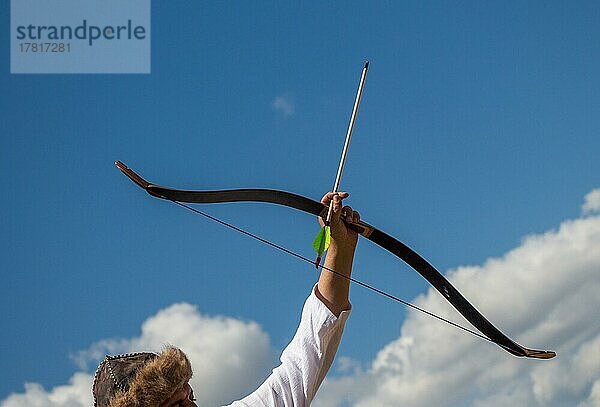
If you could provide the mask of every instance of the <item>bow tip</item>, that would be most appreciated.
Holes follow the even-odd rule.
[[[525,349],[526,353],[525,357],[540,359],[551,359],[555,357],[556,357],[556,352],[548,350],[541,350]]]

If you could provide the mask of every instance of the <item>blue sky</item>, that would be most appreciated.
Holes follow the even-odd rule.
[[[0,230],[2,241],[1,328],[3,335],[0,400],[24,391],[24,382],[40,383],[47,391],[67,383],[75,371],[93,372],[95,360],[77,366],[74,356],[103,340],[139,337],[142,323],[173,304],[190,303],[204,316],[226,316],[244,322],[255,321],[269,339],[268,349],[275,357],[293,335],[303,301],[317,277],[312,267],[163,201],[149,198],[113,167],[117,158],[155,183],[184,188],[210,189],[255,187],[281,189],[318,199],[332,186],[362,66],[366,58],[371,64],[341,186],[352,193],[348,202],[368,221],[411,246],[444,272],[466,265],[490,265],[486,260],[504,256],[523,244],[524,237],[561,231],[564,220],[590,221],[580,211],[586,194],[599,187],[600,115],[600,8],[596,2],[503,2],[499,4],[430,2],[349,2],[330,4],[156,2],[152,4],[152,73],[148,75],[10,75],[9,44],[10,9],[6,1],[0,9],[3,63],[0,75],[0,179],[5,191]],[[351,290],[354,310],[338,354],[362,372],[411,323],[404,308],[356,287]],[[228,204],[201,209],[312,258],[311,242],[319,227],[313,218],[288,209],[259,204]],[[359,242],[354,276],[403,298],[427,300],[428,285],[414,271],[366,241]],[[528,304],[507,302],[496,310],[482,293],[475,305],[505,319]],[[527,345],[560,349],[562,336],[549,336]],[[530,293],[537,292],[555,276],[548,275],[525,286]],[[468,404],[479,395],[470,393],[451,402]],[[502,353],[486,343],[475,348],[485,353]],[[535,312],[545,319],[549,311],[537,302]],[[529,335],[513,326],[518,339],[525,342]],[[585,281],[598,284],[597,269]]]

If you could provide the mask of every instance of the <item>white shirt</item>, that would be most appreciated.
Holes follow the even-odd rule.
[[[310,405],[319,387],[326,375],[333,361],[339,345],[346,321],[350,314],[350,310],[342,311],[339,317],[335,316],[315,294],[316,284],[303,307],[301,320],[295,336],[283,352],[280,359],[281,363],[258,389],[241,400],[233,402],[229,407],[255,406],[260,407],[298,407]]]

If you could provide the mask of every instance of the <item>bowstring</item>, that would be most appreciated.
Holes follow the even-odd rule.
[[[319,267],[362,287],[408,307],[430,316],[436,319],[477,337],[500,346],[504,348],[505,346],[482,334],[436,314],[375,287],[354,278],[338,272],[324,265],[319,265]],[[302,255],[241,228],[181,202],[164,197],[163,198],[177,205],[204,217],[210,220],[247,236],[260,242],[313,265],[315,264],[314,260],[308,258]]]

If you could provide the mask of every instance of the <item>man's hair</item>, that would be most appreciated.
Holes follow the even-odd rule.
[[[185,353],[177,348],[169,346],[159,354],[147,352],[132,353],[113,356],[107,355],[100,364],[96,372],[93,385],[94,407],[146,407],[157,406],[169,398],[186,383],[190,380],[192,373],[191,365]]]

